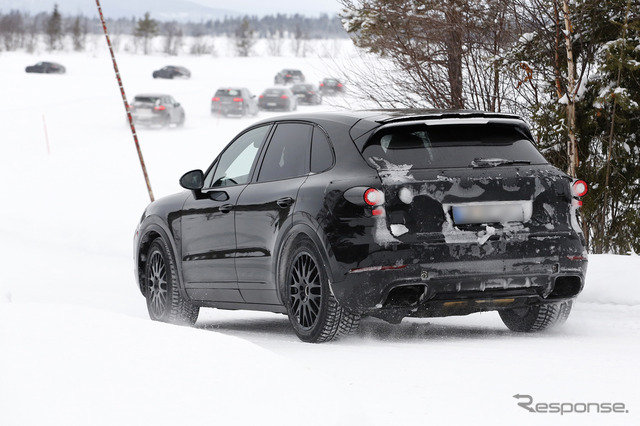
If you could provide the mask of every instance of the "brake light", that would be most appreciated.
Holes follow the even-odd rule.
[[[290,78],[291,76],[292,75],[288,74],[284,77]]]
[[[212,102],[216,102],[220,101],[220,98],[218,97],[213,97],[212,100]]]
[[[588,190],[588,186],[586,182],[582,180],[577,180],[573,183],[572,188],[572,192],[574,196],[580,197],[584,196],[587,192]]]
[[[373,188],[368,188],[364,193],[364,199],[365,203],[371,206],[375,206],[383,204],[384,200],[384,197],[382,192],[378,190]]]
[[[259,99],[263,99],[264,97],[264,95],[260,95],[259,98]]]
[[[338,82],[337,87],[342,87],[343,86],[340,82],[339,84]]]
[[[235,97],[237,98],[233,98],[233,102],[243,102],[243,98]]]
[[[165,106],[161,105],[159,106],[154,107],[154,110],[159,111],[164,111],[166,109]]]
[[[284,99],[288,99],[288,96],[286,95],[282,95],[281,98]]]
[[[320,83],[320,85],[318,86],[323,87],[324,85],[324,83]]]

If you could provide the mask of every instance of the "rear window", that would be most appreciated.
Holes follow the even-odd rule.
[[[283,92],[285,91],[278,89],[268,89],[264,91],[264,96],[280,96],[285,93]]]
[[[136,96],[134,100],[134,102],[139,103],[149,103],[154,104],[160,101],[160,97],[144,96]]]
[[[534,146],[523,129],[514,125],[490,123],[488,124],[432,125],[398,126],[388,127],[374,134],[363,148],[363,157],[384,167],[384,163],[413,165],[415,169],[483,166],[493,164],[507,164],[511,162],[530,164],[547,164],[547,162]]]
[[[217,97],[237,97],[241,96],[241,90],[239,89],[218,89],[215,94],[214,96]]]

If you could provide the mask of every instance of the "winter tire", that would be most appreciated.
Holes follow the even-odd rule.
[[[524,308],[499,310],[499,314],[503,322],[511,331],[520,332],[533,332],[540,331],[563,324],[567,319],[571,311],[572,305],[572,300],[546,304]]]
[[[192,325],[196,322],[200,308],[193,305],[182,297],[177,286],[177,276],[175,262],[169,246],[162,238],[158,238],[151,243],[148,251],[145,272],[145,293],[149,315],[152,320],[182,325]]]
[[[314,243],[309,238],[301,238],[295,242],[286,259],[285,285],[286,299],[286,305],[289,319],[297,336],[305,342],[318,343],[330,341],[341,335],[347,335],[356,331],[360,320],[360,316],[348,312],[340,306],[331,292],[326,271],[320,254]]]

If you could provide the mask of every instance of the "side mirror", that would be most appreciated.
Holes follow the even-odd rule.
[[[175,107],[179,107],[180,105],[179,101],[178,103],[177,101],[174,105]]]
[[[203,196],[201,191],[204,185],[204,175],[203,171],[198,169],[199,170],[193,170],[186,173],[180,178],[179,183],[183,188],[188,189],[192,191],[195,198],[199,199]]]
[[[203,171],[198,169],[199,170],[193,170],[186,173],[180,178],[180,184],[183,188],[191,190],[202,190],[204,183],[204,175]]]

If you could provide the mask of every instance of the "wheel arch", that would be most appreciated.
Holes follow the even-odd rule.
[[[334,282],[333,275],[333,270],[326,245],[316,229],[306,223],[297,223],[292,226],[281,240],[276,252],[277,254],[274,267],[274,277],[277,290],[278,296],[283,306],[286,306],[285,290],[286,280],[282,279],[285,274],[288,253],[298,239],[305,237],[312,241],[320,253],[325,271],[329,279],[330,283]]]
[[[182,274],[182,266],[176,244],[175,239],[171,237],[171,233],[159,220],[152,217],[148,217],[149,222],[141,229],[136,249],[136,256],[135,260],[136,272],[136,277],[139,289],[144,296],[146,294],[143,287],[147,253],[151,244],[155,239],[160,238],[167,242],[171,250],[176,266],[178,290],[183,298],[189,300],[183,285]]]

